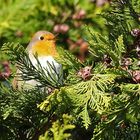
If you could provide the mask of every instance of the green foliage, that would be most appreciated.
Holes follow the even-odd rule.
[[[14,91],[11,89],[7,89],[7,87],[3,87],[1,84],[0,89],[0,110],[1,114],[0,119],[0,126],[1,132],[0,139],[5,139],[3,140],[12,139],[19,139],[21,138],[26,139],[30,139],[36,134],[34,133],[39,131],[39,127],[46,121],[47,121],[46,114],[41,112],[37,107],[37,104],[39,104],[43,101],[46,96],[46,93],[44,93],[37,89],[35,90],[23,92],[18,91]],[[32,103],[32,107],[31,105]]]
[[[58,120],[54,122],[53,121],[52,128],[45,133],[45,136],[40,136],[40,138],[38,139],[43,140],[47,140],[45,139],[52,140],[50,139],[59,140],[64,140],[70,137],[72,135],[69,133],[65,133],[69,130],[74,129],[75,126],[71,124],[72,119],[73,120],[72,116],[68,116],[67,114],[63,114],[62,119],[63,120]],[[53,135],[53,139],[52,137],[50,133],[54,134]]]
[[[25,48],[21,45],[18,43],[6,43],[4,44],[3,44],[1,48],[1,52],[5,53],[8,57],[9,56],[8,60],[9,59],[14,65],[16,61],[21,58],[21,55],[24,56],[25,50]]]
[[[140,104],[138,103],[139,101],[139,84],[128,84],[126,85],[121,85],[121,91],[122,93],[115,97],[114,98],[113,103],[113,107],[111,112],[106,113],[106,120],[105,118],[104,122],[100,122],[95,130],[95,134],[93,135],[93,139],[100,139],[100,137],[114,139],[114,138],[119,139],[117,138],[126,139],[124,138],[131,139],[139,139],[139,129],[138,131],[139,125],[139,113],[138,109]],[[114,129],[111,129],[112,128]],[[109,131],[106,131],[107,130]]]
[[[131,31],[136,28],[139,29],[139,1],[135,0],[112,0],[109,10],[101,15],[106,19],[106,25],[108,29],[106,35],[102,34],[102,30],[98,30],[98,32],[89,26],[87,26],[84,37],[90,45],[89,51],[90,57],[85,62],[81,62],[71,54],[69,52],[62,49],[59,50],[61,55],[60,60],[56,60],[63,65],[63,84],[61,85],[54,80],[55,82],[51,81],[46,75],[38,61],[38,67],[34,67],[25,50],[21,45],[11,44],[10,43],[3,45],[2,52],[9,54],[9,60],[15,61],[19,68],[22,72],[20,76],[22,76],[23,80],[35,80],[41,84],[41,87],[35,87],[32,89],[26,89],[21,91],[13,90],[11,86],[8,88],[1,84],[0,89],[0,128],[2,135],[0,135],[0,139],[25,139],[56,140],[90,140],[107,140],[105,139],[113,140],[124,139],[133,140],[140,139],[140,83],[140,74],[138,62],[139,62],[139,56],[136,48],[139,47],[139,39],[140,35],[134,36]],[[45,5],[46,1],[42,1],[44,5],[40,11],[42,15],[46,8],[49,15],[60,15],[60,13],[53,9],[61,9],[56,1],[50,1]],[[66,3],[71,7],[78,5],[86,9],[88,7],[92,8],[91,4],[87,6],[86,1],[80,2],[81,1],[66,2],[65,0],[61,2],[61,6],[67,11]],[[51,94],[41,88],[46,87],[48,84],[51,89]],[[93,64],[91,70],[83,69],[87,66],[90,66]],[[34,5],[36,10],[38,11],[37,5],[31,4],[29,1],[30,8]],[[31,11],[32,18],[36,20],[33,13]],[[20,6],[27,1],[22,1]],[[16,5],[19,1],[14,1]],[[66,21],[72,22],[68,18]],[[53,65],[49,65],[53,70]],[[37,62],[38,60],[37,56],[35,56]],[[29,9],[25,5],[25,9]],[[54,17],[54,21],[58,18]]]
[[[90,25],[94,24],[95,26],[99,27],[100,30],[104,30],[101,28],[104,27],[102,23],[102,19],[98,18],[96,14],[101,12],[104,8],[102,8],[96,7],[94,3],[86,0],[81,1],[79,0],[71,0],[73,1],[61,0],[56,1],[54,0],[46,0],[48,1],[40,0],[32,0],[28,1],[24,0],[21,1],[17,0],[10,0],[6,1],[4,0],[0,0],[1,5],[0,6],[1,11],[0,14],[0,32],[1,36],[0,40],[1,44],[4,43],[8,41],[13,42],[13,39],[15,42],[19,42],[22,44],[26,45],[30,38],[36,31],[41,30],[47,30],[52,32],[53,31],[55,26],[57,25],[64,24],[69,26],[69,30],[66,32],[57,32],[55,33],[60,33],[59,38],[60,36],[58,43],[66,47],[67,46],[68,48],[68,45],[65,40],[70,39],[74,41],[82,37],[81,33],[83,29],[82,25],[86,24]],[[84,10],[84,16],[81,18],[73,18],[73,15],[79,11],[80,10]]]
[[[112,60],[113,65],[119,66],[119,62],[122,58],[122,54],[125,53],[125,47],[123,43],[123,37],[121,34],[114,42],[114,43],[111,42],[107,36],[105,36],[105,37],[100,34],[96,32],[92,29],[88,29],[88,30],[90,33],[89,38],[86,40],[88,40],[90,45],[91,45],[90,51],[92,55],[96,58],[100,58],[101,60],[101,55],[103,58],[104,54],[107,54]]]

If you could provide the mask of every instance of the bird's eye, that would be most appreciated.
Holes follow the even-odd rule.
[[[42,36],[38,39],[43,40],[45,38]]]

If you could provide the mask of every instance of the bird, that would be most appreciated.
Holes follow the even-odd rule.
[[[35,68],[37,68],[38,62],[39,60],[39,62],[45,73],[48,77],[48,72],[52,71],[51,72],[52,75],[53,73],[53,76],[56,76],[56,74],[60,74],[62,71],[62,66],[61,64],[57,62],[57,58],[59,58],[59,54],[56,48],[56,37],[53,33],[46,31],[39,31],[35,33],[28,45],[26,49],[26,51],[32,64]],[[30,89],[36,86],[42,84],[37,81],[33,79],[26,81],[25,82],[22,78],[22,76],[16,76],[15,74],[15,77],[13,81],[13,88],[16,89],[20,90],[23,89]],[[17,69],[16,73],[19,75],[22,75],[22,71],[18,69]],[[55,66],[55,72],[54,70],[50,70],[50,66],[48,65],[52,65]],[[62,83],[62,77],[63,75],[57,79],[57,80]],[[37,59],[36,59],[35,55],[37,55]],[[36,60],[38,59],[38,61]]]

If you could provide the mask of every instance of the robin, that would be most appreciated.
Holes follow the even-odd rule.
[[[56,45],[55,40],[56,42],[55,35],[47,31],[38,31],[32,38],[26,50],[27,50],[27,54],[29,55],[29,59],[31,60],[33,67],[34,65],[36,69],[38,64],[37,60],[38,58],[38,60],[46,75],[48,76],[48,72],[50,72],[51,71],[50,75],[51,74],[53,74],[53,76],[62,72],[62,65],[60,64],[56,61],[59,56],[59,55],[56,49]],[[26,81],[22,80],[22,78],[16,75],[13,81],[13,87],[14,89],[18,89],[20,90],[21,88],[25,89],[29,89],[34,87],[38,85],[40,85],[40,83],[35,80],[30,80]],[[55,68],[55,72],[52,68],[51,70],[49,65],[53,65]],[[18,68],[17,73],[23,74],[22,73]],[[59,82],[62,81],[62,75],[61,78],[57,79]],[[35,55],[37,55],[37,58],[36,60]],[[47,73],[46,70],[48,71]]]

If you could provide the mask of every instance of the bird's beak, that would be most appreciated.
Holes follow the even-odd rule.
[[[57,36],[60,34],[58,33],[53,36],[55,36],[54,41],[57,41],[58,40]]]
[[[55,37],[55,38],[60,34],[58,33],[54,35]]]

